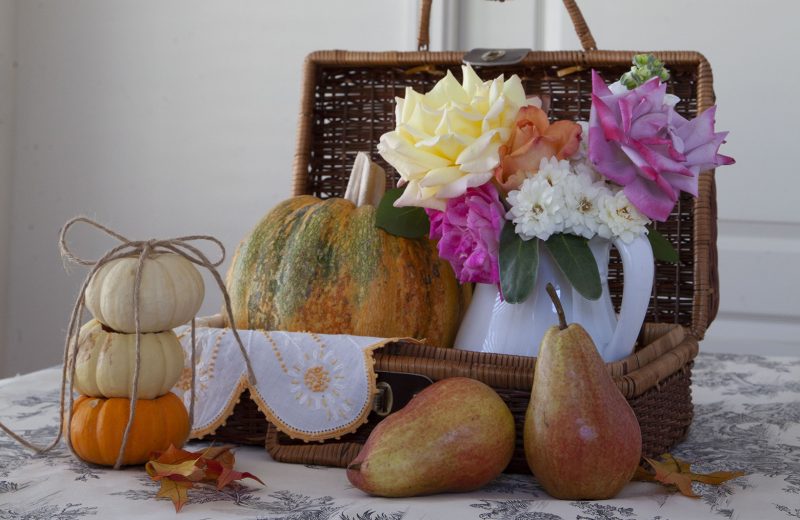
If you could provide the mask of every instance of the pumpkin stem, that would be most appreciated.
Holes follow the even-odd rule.
[[[350,201],[358,207],[366,205],[377,207],[385,191],[386,183],[386,175],[384,169],[372,161],[366,152],[358,152],[355,159],[348,183],[344,198]]]

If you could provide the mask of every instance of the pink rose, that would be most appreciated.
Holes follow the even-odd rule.
[[[475,188],[469,188],[464,195],[448,200],[445,211],[426,209],[431,222],[430,239],[439,240],[438,247],[440,257],[449,261],[453,268],[457,277],[462,283],[471,282],[497,284],[499,279],[498,253],[500,234],[505,221],[505,211],[496,189],[491,182]]]
[[[671,104],[665,102],[666,85],[654,77],[635,89],[615,94],[607,87],[600,76],[593,70],[592,104],[589,125],[589,158],[598,172],[624,187],[624,193],[634,206],[651,219],[665,221],[674,207],[681,190],[697,196],[699,173],[721,165],[734,164],[734,159],[717,153],[728,132],[714,133],[715,106],[710,108],[694,119],[689,121],[676,112]]]

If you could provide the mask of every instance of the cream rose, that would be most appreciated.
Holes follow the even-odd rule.
[[[502,76],[484,83],[469,66],[462,66],[464,82],[460,84],[449,71],[427,94],[420,94],[410,88],[406,89],[405,98],[397,98],[396,115],[396,129],[381,136],[377,149],[382,157],[398,171],[406,188],[402,196],[395,202],[396,206],[417,206],[445,210],[447,199],[463,195],[468,188],[482,185],[490,180],[499,162],[499,149],[509,138],[519,109],[527,104],[520,79],[515,74],[506,82]]]

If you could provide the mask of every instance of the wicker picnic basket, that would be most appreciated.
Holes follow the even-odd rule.
[[[683,194],[668,220],[656,228],[675,245],[681,261],[676,264],[656,262],[654,286],[645,323],[633,355],[607,366],[633,408],[642,428],[644,456],[662,454],[684,438],[693,419],[690,384],[692,361],[698,352],[698,343],[718,310],[718,289],[714,171],[700,175],[698,198]],[[420,92],[429,90],[447,69],[459,77],[463,52],[426,52],[430,0],[423,0],[418,52],[369,52],[319,51],[306,58],[296,154],[294,160],[294,195],[311,194],[321,198],[342,196],[357,151],[371,151],[372,159],[386,168],[388,185],[395,186],[397,175],[374,150],[380,136],[394,128],[395,96],[401,96],[408,85]],[[501,74],[520,76],[526,92],[546,94],[550,99],[550,119],[588,120],[591,101],[591,69],[596,69],[609,81],[629,70],[634,51],[599,51],[574,0],[563,0],[582,45],[583,51],[529,52],[519,64],[475,69],[486,80]],[[387,346],[376,353],[376,371],[424,374],[433,380],[462,375],[479,379],[493,387],[510,406],[521,432],[533,377],[535,358],[471,352],[400,343]],[[335,440],[309,444],[289,438],[269,424],[245,392],[227,423],[213,434],[220,441],[253,444],[266,443],[267,450],[278,461],[346,467],[381,417],[374,413],[358,431]],[[714,104],[711,67],[703,56],[697,52],[665,51],[653,53],[671,69],[670,90],[682,99],[676,110],[686,117],[693,117]],[[623,282],[622,263],[612,250],[609,283],[614,305],[619,308]],[[508,471],[528,471],[519,435],[518,447]]]

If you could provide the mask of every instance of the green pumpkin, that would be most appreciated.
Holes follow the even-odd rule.
[[[267,214],[238,248],[227,277],[227,286],[232,302],[235,323],[238,328],[313,332],[383,337],[416,337],[436,346],[451,347],[466,305],[467,292],[458,283],[449,264],[438,257],[435,243],[426,239],[407,239],[389,234],[375,227],[375,206],[368,204],[357,206],[347,199],[337,198],[322,200],[304,194],[284,201]]]

